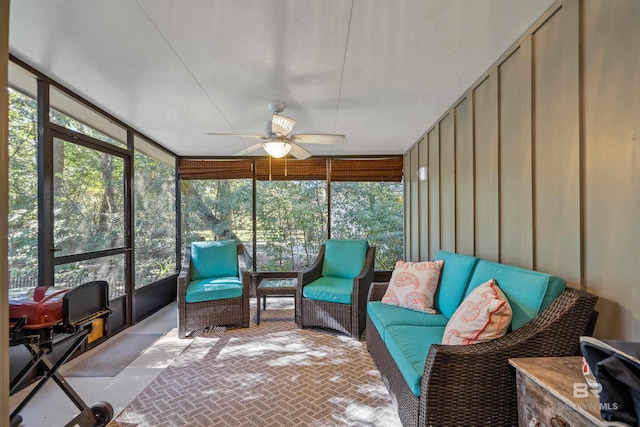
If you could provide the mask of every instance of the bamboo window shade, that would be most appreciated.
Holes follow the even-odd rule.
[[[257,180],[327,180],[327,174],[329,170],[331,181],[341,182],[401,182],[403,177],[403,156],[389,156],[382,158],[338,158],[334,159],[326,158],[298,160],[288,158],[272,159],[259,158],[254,160],[248,159],[180,159],[179,166],[179,179],[244,179],[253,177],[253,165],[255,161],[255,174]]]
[[[338,182],[342,181],[357,182],[401,182],[403,177],[403,156],[393,156],[393,157],[370,159],[333,159],[331,162],[331,180]]]
[[[184,159],[180,159],[178,171],[180,179],[194,180],[195,179],[240,179],[253,178],[253,164],[252,160],[243,159],[235,160]]]

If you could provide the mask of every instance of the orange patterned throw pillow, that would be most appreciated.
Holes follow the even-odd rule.
[[[473,290],[456,310],[447,324],[444,334],[442,344],[455,345],[464,345],[484,342],[499,338],[505,335],[512,318],[512,310],[507,299],[493,278]]]
[[[427,313],[434,314],[437,312],[433,309],[434,303],[434,297],[439,283],[440,275],[444,262],[443,260],[432,262],[412,262],[398,261],[393,272],[387,289],[381,301],[384,303]]]

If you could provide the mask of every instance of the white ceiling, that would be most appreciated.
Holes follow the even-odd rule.
[[[304,146],[315,155],[401,154],[409,148],[447,108],[552,4],[553,0],[235,0],[56,0],[15,0],[11,2],[10,28],[10,52],[178,154],[227,156],[256,143],[252,139],[206,136],[207,132],[263,134],[263,123],[271,118],[266,104],[274,99],[288,103],[284,115],[298,120],[293,133],[339,133],[348,136],[345,146]]]

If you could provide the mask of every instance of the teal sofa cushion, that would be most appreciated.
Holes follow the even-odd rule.
[[[444,251],[439,251],[434,260],[444,260],[444,265],[441,274],[440,282],[435,297],[435,303],[434,307],[437,312],[444,314],[447,318],[451,317],[461,302],[463,295],[478,259],[471,256],[462,255]]]
[[[479,259],[466,292],[465,297],[478,286],[492,278],[494,279],[509,301],[513,314],[511,329],[516,330],[532,320],[543,308],[544,303],[550,304],[550,300],[560,294],[566,286],[564,280],[554,277],[553,283],[550,287],[551,275],[539,272],[506,265]]]
[[[361,272],[364,265],[369,243],[365,240],[342,240],[330,239],[326,241],[322,272],[322,276],[328,276],[349,279],[353,279]]]
[[[186,303],[191,303],[241,297],[243,290],[241,280],[237,277],[220,277],[191,281],[187,288],[185,299]]]
[[[549,283],[539,311],[540,313],[550,306],[553,302],[566,288],[566,281],[563,279],[556,276],[550,275],[549,278]]]
[[[429,327],[419,326],[411,326],[397,325],[399,326],[388,326],[386,345],[388,350],[395,362],[408,386],[415,396],[420,396],[420,386],[427,357],[431,344],[441,344],[445,328],[444,326],[433,326]]]
[[[448,322],[448,318],[441,314],[431,314],[412,310],[383,303],[379,301],[372,301],[367,304],[367,312],[373,324],[376,328],[383,341],[386,342],[386,328],[390,326],[402,325],[409,326],[446,326]]]
[[[226,240],[222,241],[194,242],[191,245],[191,279],[196,280],[217,277],[221,277],[238,276],[237,244],[235,240]]]
[[[303,287],[303,296],[313,300],[338,303],[347,304],[351,304],[353,287],[353,278],[329,277],[322,277],[314,281]]]

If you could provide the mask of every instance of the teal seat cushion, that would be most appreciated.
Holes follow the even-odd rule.
[[[328,276],[349,279],[353,279],[361,272],[364,265],[369,243],[365,240],[342,240],[330,239],[326,241],[322,272],[322,276]]]
[[[386,342],[386,328],[390,326],[402,325],[409,326],[446,326],[448,322],[448,318],[441,314],[431,314],[408,309],[383,303],[379,301],[372,301],[367,304],[367,312],[373,324],[376,328],[383,341]]]
[[[238,277],[219,277],[192,281],[187,287],[185,301],[189,303],[208,301],[233,298],[237,298],[242,296],[243,289],[241,281]]]
[[[463,295],[478,259],[471,256],[462,255],[444,251],[439,251],[434,260],[444,260],[440,281],[435,297],[435,302],[434,307],[437,312],[444,314],[447,318],[451,317],[461,302]]]
[[[191,279],[196,280],[215,277],[221,277],[238,276],[237,244],[235,240],[226,240],[222,241],[194,242],[191,245]]]
[[[387,334],[386,346],[399,369],[408,386],[415,396],[420,396],[420,386],[427,357],[431,344],[441,344],[445,328],[444,326],[430,326],[432,327],[398,325],[388,327]]]
[[[353,279],[349,279],[338,277],[322,277],[317,280],[310,283],[303,288],[303,296],[313,300],[338,303],[347,304],[351,304],[352,299]]]
[[[492,278],[494,279],[509,301],[513,314],[511,329],[516,330],[526,324],[541,312],[545,303],[551,304],[551,298],[557,297],[566,287],[564,280],[552,276],[548,274],[492,262],[480,259],[477,264],[465,295],[465,297],[478,286]]]

